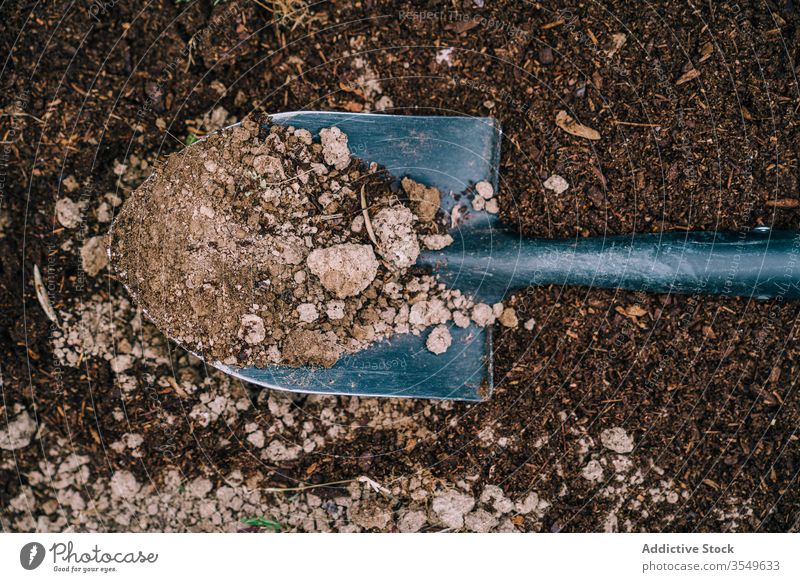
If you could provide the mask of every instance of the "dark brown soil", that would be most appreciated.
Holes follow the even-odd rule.
[[[595,531],[612,512],[620,529],[683,531],[788,531],[800,523],[799,304],[714,298],[649,296],[588,289],[529,289],[510,299],[522,322],[534,317],[534,329],[498,330],[496,393],[487,404],[442,406],[417,401],[404,412],[426,435],[390,427],[344,426],[338,438],[297,459],[264,466],[243,445],[219,446],[219,432],[238,436],[247,421],[269,426],[281,423],[270,408],[258,404],[232,425],[199,425],[186,414],[198,398],[169,382],[198,381],[209,372],[177,350],[154,371],[133,364],[139,389],[123,395],[108,358],[88,356],[67,367],[53,355],[53,328],[37,301],[31,277],[38,264],[59,314],[87,301],[125,296],[120,284],[106,272],[90,278],[80,269],[80,242],[107,231],[96,210],[109,191],[123,199],[150,171],[141,165],[181,148],[188,135],[198,133],[203,116],[221,106],[239,118],[255,110],[375,109],[375,78],[397,113],[493,115],[505,131],[500,195],[503,218],[527,234],[551,237],[681,229],[740,229],[759,224],[796,230],[800,216],[798,48],[800,44],[800,15],[796,2],[749,1],[690,4],[665,0],[645,6],[630,2],[566,3],[559,11],[517,1],[434,3],[339,2],[315,6],[296,26],[255,3],[155,1],[144,8],[122,1],[97,18],[65,2],[43,5],[5,4],[0,46],[7,58],[0,73],[2,155],[0,265],[1,414],[20,403],[38,420],[44,444],[15,451],[14,463],[0,468],[0,508],[22,491],[56,437],[67,437],[101,477],[123,468],[154,481],[175,466],[186,476],[224,474],[236,468],[270,486],[333,482],[367,474],[380,483],[422,472],[446,483],[497,484],[510,496],[535,490],[552,505],[540,522],[518,515],[512,522],[520,530]],[[622,482],[612,497],[580,474],[588,459],[582,442],[621,426],[636,444],[629,456],[642,477]],[[80,229],[61,229],[54,219],[55,201],[66,196],[87,203]],[[597,142],[571,136],[554,125],[560,110],[601,134]],[[105,447],[131,431],[144,436],[140,459]],[[297,396],[291,405],[301,420],[315,421],[328,403]],[[678,502],[662,504],[643,483],[655,481],[680,491]],[[542,186],[555,173],[571,186],[560,196]],[[122,401],[127,420],[124,426],[112,414]],[[31,486],[41,503],[49,497],[47,487]],[[359,402],[341,397],[338,408],[358,407]],[[320,488],[320,497],[336,495],[336,488]],[[364,62],[374,74],[366,83]]]

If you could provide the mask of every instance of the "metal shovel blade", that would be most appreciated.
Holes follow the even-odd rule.
[[[470,225],[481,223],[483,227],[494,222],[494,218],[484,213],[468,212],[469,200],[454,197],[479,181],[489,181],[497,191],[501,136],[499,123],[491,118],[410,116],[321,112],[294,112],[272,115],[273,123],[307,129],[317,138],[321,128],[336,126],[348,135],[350,149],[353,155],[365,161],[381,164],[394,176],[400,178],[407,176],[421,183],[438,188],[442,194],[442,210],[449,214],[458,206],[459,223],[452,233],[459,247],[470,237]],[[270,388],[299,392],[361,396],[406,397],[437,399],[481,400],[489,397],[493,391],[492,368],[492,330],[471,325],[463,329],[450,324],[453,343],[444,354],[436,355],[427,350],[425,343],[428,333],[396,335],[357,353],[344,356],[331,368],[295,368],[282,366],[234,368],[215,361],[212,365],[229,374],[251,383]],[[434,266],[437,262],[436,253],[425,253],[420,262]]]

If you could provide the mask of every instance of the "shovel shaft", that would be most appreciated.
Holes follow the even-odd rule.
[[[587,238],[565,241],[529,239],[494,229],[471,234],[461,248],[450,251],[444,272],[437,268],[447,281],[462,289],[467,285],[474,292],[491,300],[499,300],[507,291],[522,287],[555,284],[624,289],[658,293],[709,294],[763,298],[800,298],[800,232],[774,231],[758,229],[741,233],[718,233],[696,232]]]

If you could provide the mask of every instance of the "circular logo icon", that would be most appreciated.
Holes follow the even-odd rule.
[[[43,545],[37,542],[30,542],[23,546],[20,552],[20,562],[23,568],[27,570],[33,570],[40,566],[45,557],[45,549]]]

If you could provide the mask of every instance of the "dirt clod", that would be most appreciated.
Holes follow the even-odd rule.
[[[310,253],[307,262],[310,272],[318,278],[325,289],[341,299],[357,295],[369,286],[377,274],[378,264],[371,246],[348,243],[325,248],[316,249]]]
[[[81,223],[81,209],[79,204],[66,197],[58,200],[55,205],[56,220],[65,228],[75,228]]]
[[[107,246],[105,236],[95,236],[86,240],[81,250],[82,265],[85,272],[92,277],[96,276],[108,263]]]
[[[308,330],[295,330],[290,332],[284,344],[283,356],[286,364],[298,366],[306,364],[330,367],[337,361],[341,353],[341,349],[334,335]]]
[[[464,526],[464,516],[474,508],[476,501],[472,496],[451,490],[440,493],[434,497],[431,506],[432,510],[436,516],[444,526],[452,528],[460,528]]]
[[[12,416],[7,425],[0,430],[0,449],[11,451],[23,448],[29,445],[36,431],[36,423],[30,415],[25,410],[21,410],[16,416]]]
[[[350,155],[347,136],[337,127],[322,129],[320,133],[325,163],[332,166],[337,170],[343,170],[350,164]]]
[[[447,325],[437,325],[430,333],[426,341],[426,346],[428,350],[435,354],[441,354],[447,351],[452,343],[452,337]]]
[[[420,245],[413,229],[414,216],[408,208],[401,206],[382,209],[376,216],[374,222],[374,231],[378,241],[380,254],[397,269],[407,268],[415,263],[420,251]]]
[[[510,328],[516,328],[518,325],[518,319],[516,313],[514,309],[509,307],[504,309],[502,313],[498,319],[501,324],[505,327]]]
[[[439,209],[441,200],[441,195],[438,189],[420,184],[408,178],[402,179],[402,186],[409,198],[413,211],[422,222],[431,222]]]
[[[600,436],[603,446],[615,452],[623,454],[631,452],[634,447],[634,443],[632,439],[623,428],[619,427],[612,428],[603,430]]]
[[[557,194],[561,194],[569,189],[569,185],[565,179],[561,175],[554,174],[549,177],[542,185],[547,189],[553,191]]]
[[[491,199],[494,195],[494,189],[492,185],[487,181],[479,181],[475,186],[476,193],[481,197],[486,200]]]

